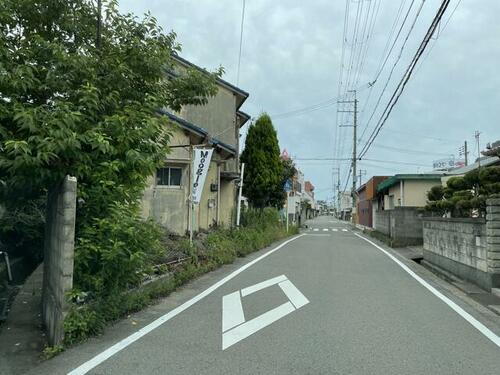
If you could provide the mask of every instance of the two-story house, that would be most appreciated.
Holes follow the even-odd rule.
[[[174,125],[169,129],[171,133],[170,145],[171,151],[162,167],[150,179],[142,200],[142,213],[144,217],[151,217],[174,233],[185,234],[192,222],[194,231],[208,229],[214,225],[230,226],[234,224],[237,195],[237,184],[239,177],[239,137],[240,129],[251,117],[239,110],[250,94],[221,79],[217,79],[217,94],[208,100],[207,104],[202,106],[190,105],[184,106],[178,113],[165,108],[159,114],[166,116]],[[213,147],[214,151],[199,204],[192,210],[190,206],[192,171],[192,148],[197,147]],[[175,64],[172,75],[181,74],[185,70],[191,68],[202,69],[178,56],[173,56]]]

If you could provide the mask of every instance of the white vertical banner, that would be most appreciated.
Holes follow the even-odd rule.
[[[214,149],[200,149],[194,148],[193,169],[192,192],[192,204],[198,204],[200,201],[207,173],[209,168],[212,155]]]

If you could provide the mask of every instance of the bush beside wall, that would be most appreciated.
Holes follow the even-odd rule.
[[[108,295],[100,295],[94,299],[82,305],[75,304],[64,322],[65,334],[65,344],[70,345],[80,342],[88,337],[101,333],[107,324],[128,314],[142,309],[161,297],[165,297],[177,288],[200,275],[215,269],[222,265],[232,263],[238,257],[243,257],[286,237],[298,233],[298,227],[290,227],[287,234],[284,224],[280,223],[277,211],[272,209],[248,210],[243,213],[242,222],[243,226],[239,229],[228,229],[220,228],[209,233],[201,233],[195,237],[192,248],[185,238],[179,238],[175,241],[169,241],[170,248],[164,251],[185,254],[187,259],[182,263],[174,266],[157,266],[162,274],[139,287]]]

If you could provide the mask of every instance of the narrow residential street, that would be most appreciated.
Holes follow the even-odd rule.
[[[103,335],[42,364],[33,374],[323,374],[498,374],[500,361],[500,341],[497,328],[490,326],[490,330],[458,306],[463,304],[441,288],[435,280],[423,281],[410,269],[421,267],[399,259],[399,264],[380,248],[362,238],[352,227],[329,216],[323,216],[309,222],[301,236],[274,250],[265,250],[196,280],[158,305],[138,314],[132,326],[129,319],[119,323]]]

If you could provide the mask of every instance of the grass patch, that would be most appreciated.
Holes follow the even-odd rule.
[[[209,233],[199,234],[191,247],[185,238],[179,238],[173,242],[169,243],[169,247],[178,246],[177,250],[186,255],[188,259],[180,265],[159,268],[166,273],[137,288],[118,293],[97,298],[82,305],[74,304],[64,323],[65,337],[64,346],[73,345],[102,332],[108,324],[129,314],[140,310],[154,303],[159,298],[167,296],[179,287],[199,276],[223,265],[233,263],[237,257],[242,257],[268,246],[274,242],[298,233],[298,227],[290,227],[288,233],[283,225],[274,219],[264,218],[239,229],[218,229]],[[263,212],[262,215],[269,215]]]

